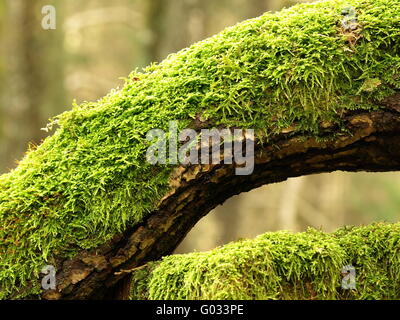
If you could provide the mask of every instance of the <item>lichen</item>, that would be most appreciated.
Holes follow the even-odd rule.
[[[363,227],[344,228],[330,234],[310,228],[307,232],[295,234],[285,231],[265,233],[252,240],[243,240],[231,243],[208,252],[197,252],[188,254],[167,256],[160,261],[151,263],[143,269],[136,271],[133,275],[131,299],[159,299],[163,300],[200,299],[327,299],[400,299],[400,224],[385,224],[381,223]],[[349,265],[355,269],[355,287],[351,288],[342,285],[343,277],[342,268]]]
[[[169,120],[177,120],[180,128],[191,126],[199,116],[212,126],[254,128],[260,141],[295,124],[295,133],[318,135],[319,123],[326,121],[340,124],[340,116],[345,109],[377,109],[371,99],[382,99],[400,88],[400,2],[396,0],[330,0],[309,4],[302,4],[275,14],[267,13],[260,17],[242,22],[169,57],[159,64],[153,64],[141,72],[132,72],[121,89],[115,90],[97,102],[88,102],[78,105],[54,119],[47,128],[57,127],[54,133],[39,146],[28,151],[16,169],[0,177],[0,298],[19,297],[40,293],[38,274],[43,264],[57,264],[56,258],[71,258],[81,249],[94,248],[127,228],[138,223],[155,208],[157,202],[167,191],[172,165],[152,166],[145,161],[145,153],[149,143],[145,138],[147,132],[155,127],[167,130]],[[355,7],[357,28],[346,29],[343,25],[343,8]]]

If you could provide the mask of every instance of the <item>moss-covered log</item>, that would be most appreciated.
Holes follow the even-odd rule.
[[[161,261],[149,263],[133,273],[131,299],[188,299],[192,300],[207,299],[378,299],[400,299],[400,223],[391,225],[375,224],[367,227],[349,228],[341,229],[332,234],[327,234],[317,230],[311,229],[304,233],[294,234],[283,232],[266,233],[253,240],[241,240],[210,251],[164,257]],[[352,282],[347,280],[349,268],[354,270]]]
[[[36,148],[29,151],[16,169],[0,177],[0,298],[44,297],[49,299],[88,298],[103,298],[116,290],[126,274],[117,271],[133,268],[171,253],[196,222],[213,208],[233,195],[266,184],[305,174],[343,170],[391,171],[400,169],[400,4],[398,0],[329,0],[311,4],[299,5],[276,14],[267,13],[261,17],[243,22],[168,58],[158,65],[153,65],[141,72],[133,72],[122,89],[113,91],[101,100],[80,105],[54,119],[47,129],[58,126],[54,134]],[[179,128],[255,128],[256,153],[254,174],[246,176],[235,175],[235,164],[177,166],[168,164],[154,166],[146,161],[147,140],[146,133],[155,127],[167,131],[171,120],[176,120]],[[39,275],[42,266],[49,264],[57,267],[57,290],[41,291]]]

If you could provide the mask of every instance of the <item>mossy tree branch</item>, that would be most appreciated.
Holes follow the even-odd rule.
[[[161,261],[149,263],[133,271],[131,299],[188,299],[192,300],[207,299],[384,299],[400,299],[400,293],[400,224],[385,224],[381,223],[363,227],[344,228],[330,234],[314,229],[310,229],[303,233],[294,234],[284,231],[267,233],[250,240],[241,240],[210,251],[164,257]]]
[[[14,171],[0,177],[0,298],[42,297],[48,299],[82,299],[127,296],[125,273],[119,271],[135,268],[170,254],[200,218],[230,197],[268,183],[279,182],[291,177],[337,170],[354,171],[391,171],[400,169],[400,55],[400,3],[396,0],[330,0],[300,6],[244,22],[146,69],[144,73],[134,72],[121,90],[113,92],[96,103],[86,103],[58,117],[53,123],[60,127],[35,150],[31,150]],[[149,144],[145,137],[149,130],[155,128],[168,130],[170,120],[177,120],[180,128],[240,127],[256,129],[255,171],[249,176],[235,176],[235,165],[224,164],[179,166],[167,165],[153,166],[146,162],[145,155]],[[54,264],[57,269],[57,289],[52,291],[41,291],[38,272],[43,264]],[[349,3],[358,18],[346,21]]]
[[[158,205],[158,209],[150,214],[138,225],[115,238],[106,244],[93,250],[79,253],[74,259],[63,262],[58,278],[58,292],[47,292],[42,296],[49,298],[83,299],[90,297],[101,298],[120,280],[129,275],[124,273],[116,275],[118,271],[134,268],[172,253],[181,241],[200,218],[232,196],[252,189],[265,184],[283,181],[287,178],[316,173],[330,172],[335,170],[354,171],[400,171],[400,113],[389,109],[373,112],[353,112],[344,118],[348,132],[336,139],[318,142],[313,136],[283,134],[275,137],[273,142],[265,147],[259,147],[257,151],[255,172],[249,176],[236,176],[234,167],[225,165],[195,166],[177,168],[174,177],[176,187],[166,195]],[[336,128],[326,128],[321,131],[329,135]]]

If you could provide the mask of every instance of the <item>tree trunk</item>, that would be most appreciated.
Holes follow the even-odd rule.
[[[39,9],[33,1],[14,0],[8,2],[10,9],[10,21],[9,25],[12,26],[9,32],[14,34],[14,38],[9,38],[7,43],[6,50],[10,50],[10,57],[7,70],[9,75],[8,82],[7,103],[3,107],[3,113],[6,120],[3,120],[5,135],[4,140],[7,141],[3,155],[4,163],[7,167],[14,167],[15,162],[23,153],[30,142],[37,144],[43,136],[43,132],[40,131],[42,117],[40,107],[42,101],[43,81],[43,70],[42,55],[38,48],[40,44],[37,30],[38,31],[40,27],[40,20],[35,17]]]

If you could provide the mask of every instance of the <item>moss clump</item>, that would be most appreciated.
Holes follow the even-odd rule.
[[[382,99],[400,87],[400,2],[396,0],[334,0],[296,6],[276,14],[267,13],[261,17],[243,22],[169,57],[161,63],[131,74],[122,89],[113,91],[106,97],[96,102],[87,102],[57,117],[49,126],[58,125],[57,130],[36,149],[29,151],[16,169],[0,177],[0,298],[17,297],[39,293],[38,273],[43,264],[55,264],[54,257],[65,258],[72,257],[83,248],[93,248],[106,241],[129,226],[135,225],[154,209],[158,199],[166,192],[172,165],[152,166],[145,161],[145,153],[149,143],[145,138],[147,132],[155,127],[167,130],[169,120],[177,120],[180,128],[190,126],[196,118],[207,120],[211,126],[231,126],[256,129],[259,137],[266,138],[296,123],[296,132],[318,135],[318,124],[322,121],[340,122],[340,113],[346,109],[375,109],[369,98]],[[355,9],[357,20],[352,19],[350,28],[346,27],[343,9],[351,6]],[[14,293],[30,287],[19,294]]]
[[[344,228],[330,235],[311,228],[307,232],[296,234],[285,232],[274,232],[263,234],[252,240],[244,240],[226,245],[208,252],[167,256],[159,262],[154,262],[147,268],[134,273],[132,285],[132,299],[285,299],[400,299],[400,223],[390,225],[376,224],[365,227]],[[342,267],[352,265],[356,272],[356,288],[348,290],[342,288]]]

